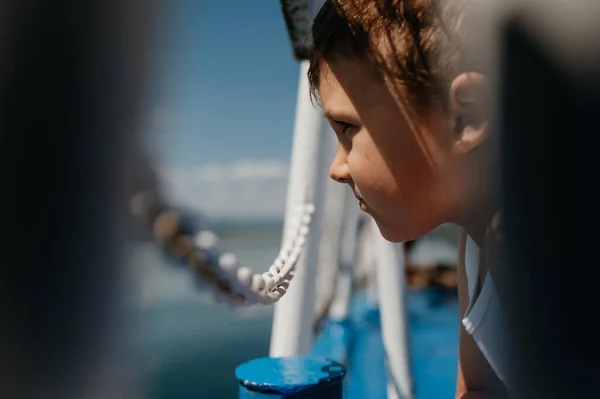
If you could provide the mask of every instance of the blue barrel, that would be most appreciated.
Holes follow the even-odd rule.
[[[343,399],[343,379],[346,373],[346,369],[344,365],[328,359],[308,356],[294,356],[290,357],[276,358],[266,357],[254,359],[238,366],[235,372],[239,385],[239,399],[275,399],[279,398],[292,399]]]

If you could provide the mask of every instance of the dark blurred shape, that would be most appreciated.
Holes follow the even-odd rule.
[[[503,189],[506,255],[502,274],[497,282],[501,296],[508,303],[507,310],[515,345],[511,376],[517,384],[516,396],[520,398],[588,398],[600,396],[600,385],[598,381],[598,340],[600,328],[597,322],[600,254],[598,244],[600,219],[598,186],[599,178],[598,153],[600,146],[599,36],[589,35],[587,42],[574,32],[577,24],[589,24],[588,28],[599,25],[600,17],[582,1],[574,1],[568,5],[582,12],[576,18],[558,17],[562,23],[551,27],[555,40],[573,41],[562,48],[578,47],[578,58],[568,51],[560,52],[534,27],[535,17],[551,12],[549,3],[525,17],[522,13],[508,19],[502,30],[501,90],[499,123],[502,134],[504,174]]]
[[[4,0],[0,7],[0,172],[1,214],[0,265],[0,398],[50,398],[133,397],[125,393],[116,361],[122,349],[117,327],[117,292],[121,262],[122,224],[126,203],[123,175],[127,156],[133,148],[148,63],[148,45],[153,34],[155,13],[158,1],[107,0],[65,1],[38,1]]]
[[[311,31],[313,20],[324,2],[324,0],[279,0],[291,43],[294,55],[297,60],[308,60],[310,49],[312,42]]]

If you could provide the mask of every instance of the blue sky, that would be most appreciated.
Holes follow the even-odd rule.
[[[152,108],[149,113],[149,126],[146,133],[165,184],[176,201],[218,217],[260,218],[281,216],[284,207],[288,164],[290,156],[298,82],[299,64],[294,58],[278,1],[259,1],[180,0],[172,2],[166,29],[160,40],[162,52],[155,62],[156,75],[154,81]]]

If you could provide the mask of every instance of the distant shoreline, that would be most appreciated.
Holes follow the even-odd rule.
[[[212,228],[218,229],[232,227],[281,227],[283,226],[284,222],[283,218],[216,218],[208,220]]]

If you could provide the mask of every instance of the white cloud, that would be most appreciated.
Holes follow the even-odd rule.
[[[160,176],[164,186],[171,199],[180,204],[216,217],[278,217],[283,215],[287,185],[288,171],[288,163],[278,159],[256,160],[238,160],[231,163],[207,164],[195,167],[177,168],[167,167],[161,169]]]
[[[209,164],[199,167],[197,171],[197,176],[200,182],[208,182],[228,180],[231,181],[255,181],[275,179],[285,179],[288,174],[288,164],[280,160],[241,160],[230,164]]]

